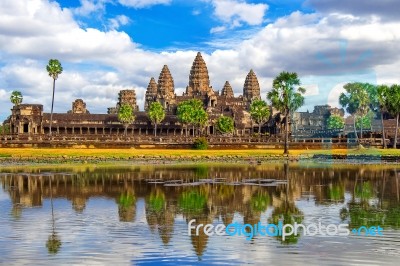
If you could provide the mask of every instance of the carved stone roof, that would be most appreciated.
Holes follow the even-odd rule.
[[[251,69],[247,76],[246,77],[243,90],[243,97],[249,101],[253,100],[254,99],[260,99],[261,97],[260,92],[260,88],[258,80],[256,75],[252,69]]]
[[[155,77],[151,77],[151,78],[146,91],[146,94],[156,95],[157,93],[157,84],[154,78]]]
[[[200,52],[198,52],[192,65],[189,78],[189,86],[193,91],[194,94],[206,92],[210,90],[210,84],[208,70],[205,62]]]
[[[77,99],[73,102],[72,103],[72,109],[68,111],[68,113],[77,114],[86,113],[90,113],[86,108],[86,103],[81,99]]]
[[[231,98],[229,97],[234,97],[233,89],[232,88],[229,82],[227,81],[226,81],[223,88],[221,93],[223,97],[224,96],[228,97]]]
[[[171,74],[169,69],[167,65],[164,65],[161,72],[159,76],[158,83],[158,93],[163,96],[167,96],[172,97],[174,96],[174,81]]]
[[[119,96],[118,98],[117,109],[119,109],[123,104],[127,104],[131,106],[135,112],[136,111],[138,110],[138,107],[136,103],[136,95],[135,90],[121,90],[118,95]]]

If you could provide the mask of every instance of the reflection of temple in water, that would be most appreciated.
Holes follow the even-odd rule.
[[[197,223],[212,223],[218,221],[226,225],[239,218],[244,223],[256,224],[268,208],[273,210],[271,219],[287,215],[299,217],[308,213],[302,213],[297,207],[295,201],[300,199],[313,201],[316,205],[333,204],[344,204],[346,192],[352,200],[340,215],[354,224],[359,223],[365,214],[361,210],[385,210],[386,216],[392,227],[397,225],[400,217],[399,198],[399,177],[397,171],[371,167],[346,167],[316,168],[291,165],[285,175],[284,165],[260,165],[228,168],[219,166],[201,167],[189,166],[173,168],[169,166],[155,167],[132,167],[116,169],[93,169],[69,174],[65,173],[43,174],[38,170],[31,173],[5,173],[0,176],[2,187],[8,193],[15,207],[13,211],[16,216],[26,207],[42,206],[44,200],[50,198],[51,193],[54,199],[65,198],[71,202],[71,206],[77,213],[84,212],[89,199],[95,197],[107,198],[115,202],[115,209],[121,222],[135,222],[137,214],[136,201],[143,198],[145,205],[145,218],[152,233],[158,234],[164,245],[168,245],[173,237],[176,217],[182,215],[187,222],[195,218]],[[166,186],[148,181],[161,179],[166,180],[179,179],[189,183],[203,178],[223,179],[227,182],[202,184],[195,186]],[[288,185],[283,184],[276,186],[234,185],[231,183],[250,178],[270,178],[288,180]],[[190,237],[196,255],[200,257],[205,253],[209,239],[207,235],[201,233]],[[50,178],[52,183],[50,192]]]

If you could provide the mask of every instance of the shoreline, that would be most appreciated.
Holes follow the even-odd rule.
[[[98,165],[111,165],[115,164],[124,165],[160,165],[183,164],[208,164],[212,163],[221,164],[225,163],[230,164],[239,164],[260,165],[265,163],[300,162],[304,163],[333,164],[360,164],[358,165],[373,164],[379,165],[386,164],[400,164],[400,151],[393,149],[388,150],[378,149],[360,149],[310,150],[290,150],[290,155],[284,156],[282,150],[183,150],[123,149],[40,149],[24,148],[16,149],[0,148],[0,167],[48,165],[83,165],[87,164]]]

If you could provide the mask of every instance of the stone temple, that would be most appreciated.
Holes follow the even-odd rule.
[[[86,108],[86,104],[81,98],[73,101],[71,110],[65,113],[53,113],[52,133],[65,135],[78,134],[101,134],[105,135],[122,133],[124,129],[117,116],[118,108],[123,104],[130,104],[135,112],[136,119],[128,128],[128,134],[152,135],[154,128],[146,113],[151,103],[157,101],[165,108],[166,116],[163,122],[158,127],[157,135],[179,135],[184,134],[185,127],[180,124],[176,115],[177,107],[180,102],[191,99],[198,99],[202,101],[209,116],[209,121],[204,132],[209,135],[217,134],[215,127],[216,119],[222,115],[233,117],[235,124],[235,135],[249,135],[257,125],[252,123],[248,110],[252,100],[261,98],[259,82],[254,71],[250,70],[245,79],[242,95],[235,97],[231,86],[227,80],[222,89],[217,91],[211,86],[207,66],[201,54],[197,53],[190,71],[188,84],[183,95],[176,95],[175,90],[174,79],[167,65],[163,66],[157,81],[153,78],[150,79],[145,95],[144,111],[139,111],[136,101],[136,95],[135,90],[121,90],[118,96],[117,106],[108,108],[107,114],[91,114]],[[43,106],[39,104],[21,104],[13,107],[11,116],[5,122],[10,124],[11,133],[18,134],[45,134],[49,132],[50,114],[43,112]],[[268,123],[269,127],[275,127],[274,123]],[[277,124],[282,122],[278,120]]]

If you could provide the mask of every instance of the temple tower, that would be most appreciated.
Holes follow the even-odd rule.
[[[164,65],[158,79],[157,92],[158,92],[157,99],[168,113],[173,111],[173,110],[172,106],[175,105],[175,96],[176,96],[174,92],[174,81],[172,76],[167,65]]]
[[[133,110],[134,111],[138,111],[138,106],[136,102],[136,95],[135,90],[121,90],[118,95],[119,95],[117,106],[117,108],[118,110],[120,106],[124,104],[127,104],[131,106]]]
[[[174,98],[174,81],[167,65],[164,65],[158,79],[158,87],[157,87],[159,95],[164,98]]]
[[[243,89],[243,96],[244,100],[250,103],[253,100],[257,99],[261,99],[259,82],[258,81],[257,77],[252,68],[246,77]]]
[[[198,52],[192,65],[189,78],[189,84],[187,88],[186,89],[186,95],[190,96],[197,95],[202,95],[213,94],[212,88],[210,87],[210,83],[208,71],[206,64],[203,58],[202,57],[200,52]]]
[[[150,106],[151,103],[156,101],[157,99],[157,84],[154,78],[152,77],[150,80],[150,81],[146,90],[145,99],[145,103],[144,108],[146,112]]]
[[[221,95],[227,97],[227,98],[231,98],[234,97],[233,89],[232,88],[229,82],[227,81],[226,81],[222,90]]]

